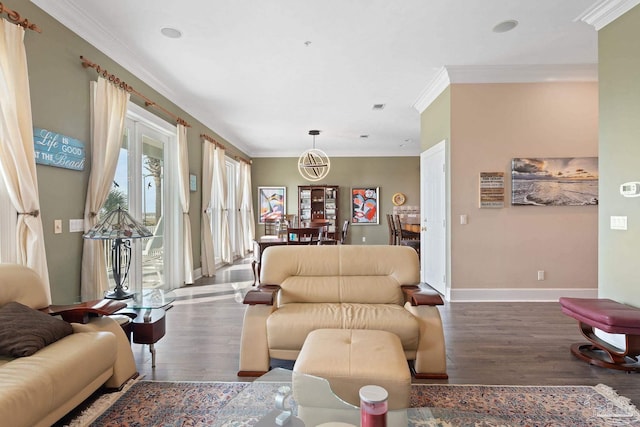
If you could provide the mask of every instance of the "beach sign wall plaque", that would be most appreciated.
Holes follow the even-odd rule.
[[[37,164],[45,165],[75,170],[83,170],[85,162],[85,150],[83,142],[73,138],[41,128],[34,127],[34,142],[35,160]]]

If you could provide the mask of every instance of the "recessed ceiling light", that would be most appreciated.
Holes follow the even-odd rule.
[[[183,33],[179,30],[174,28],[169,27],[165,27],[161,29],[161,33],[165,36],[169,38],[177,39],[181,37]]]
[[[501,22],[494,26],[493,31],[493,32],[498,33],[502,33],[510,31],[514,29],[519,23],[517,20],[507,20],[502,22]]]
[[[381,110],[385,108],[385,104],[374,104],[372,108],[375,110]]]

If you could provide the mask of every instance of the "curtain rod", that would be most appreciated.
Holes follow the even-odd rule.
[[[227,148],[222,144],[218,142],[212,137],[206,134],[201,134],[200,136],[202,139],[214,144],[215,145],[223,149]],[[234,156],[234,159],[240,161],[244,162],[250,165],[252,164],[252,160],[247,160],[239,156]]]
[[[4,5],[0,1],[0,14],[5,13],[10,21],[27,29],[32,30],[39,33],[42,33],[42,30],[35,24],[30,22],[25,18],[23,19],[17,11],[12,10]]]
[[[113,74],[108,73],[108,71],[97,64],[93,63],[82,56],[80,56],[81,61],[84,68],[91,68],[95,69],[97,73],[113,84],[124,90],[137,96],[145,101],[145,106],[154,108],[161,111],[165,114],[174,119],[177,123],[187,127],[191,127],[185,120],[174,114],[152,101],[141,93],[137,91],[131,86],[117,77]]]
[[[200,137],[203,139],[216,145],[223,149],[226,149],[226,147],[222,144],[218,142],[212,137],[208,135],[204,134],[200,134]]]
[[[239,156],[235,156],[235,159],[239,161],[243,162],[249,165],[253,164],[251,160],[247,160]]]

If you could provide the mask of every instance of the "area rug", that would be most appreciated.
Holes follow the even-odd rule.
[[[423,385],[413,384],[411,394],[412,415],[408,419],[408,426],[543,426],[547,427],[616,426],[640,426],[640,414],[627,398],[620,396],[608,386],[500,386],[478,385]],[[119,426],[217,426],[234,427],[255,425],[264,414],[274,407],[274,394],[283,383],[203,382],[169,382],[139,381],[133,385],[105,410],[99,398],[82,416],[73,420],[69,425],[74,427],[91,425],[96,427]],[[296,404],[292,402],[295,411]]]

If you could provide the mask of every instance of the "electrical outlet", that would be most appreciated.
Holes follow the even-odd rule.
[[[545,280],[545,272],[544,270],[541,270],[537,271],[537,279],[538,281],[542,281]]]
[[[55,220],[54,221],[54,234],[61,234],[62,232],[62,221],[61,219],[57,219]]]
[[[363,235],[362,240],[363,243],[366,242],[366,237],[364,236]]]

